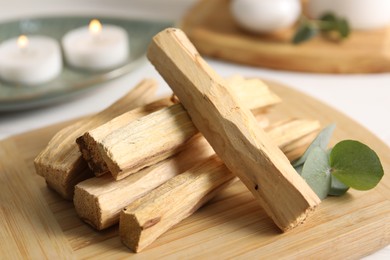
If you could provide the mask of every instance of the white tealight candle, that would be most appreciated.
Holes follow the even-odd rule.
[[[60,47],[56,40],[45,36],[32,36],[28,38],[22,34],[20,37],[7,40],[0,45],[0,78],[6,81],[24,85],[35,85],[44,83],[58,76],[62,69],[62,59]]]
[[[124,63],[128,59],[129,51],[128,35],[126,31],[118,26],[110,25],[104,25],[102,26],[98,20],[95,19],[91,21],[89,26],[76,29],[69,32],[63,37],[62,42],[65,58],[69,65],[78,68],[90,70],[102,70],[114,68]]]

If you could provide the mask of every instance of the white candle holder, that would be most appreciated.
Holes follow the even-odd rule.
[[[42,84],[51,80],[58,76],[62,70],[62,61],[61,48],[55,39],[45,36],[32,36],[28,38],[23,35],[18,38],[13,38],[3,42],[0,46],[0,78],[8,82],[29,86]]]
[[[62,47],[63,45],[65,59],[68,65],[72,67],[94,71],[106,70],[115,68],[123,64],[127,61],[129,53],[129,45],[127,32],[123,29],[114,25],[101,25],[99,21],[95,20],[92,20],[89,27],[82,27],[69,32],[62,38]]]

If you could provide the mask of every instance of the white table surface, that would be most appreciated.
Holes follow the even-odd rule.
[[[390,73],[367,75],[329,75],[298,73],[263,69],[244,66],[207,59],[215,70],[224,77],[235,74],[252,77],[259,77],[279,81],[318,99],[334,107],[363,125],[390,146]],[[170,90],[162,79],[150,64],[146,62],[129,75],[102,85],[96,90],[59,104],[21,112],[5,113],[0,113],[0,139],[81,116],[99,111],[107,106],[123,95],[142,79],[148,77],[157,79],[161,84],[159,94],[170,93]],[[16,1],[0,0],[0,21],[20,17],[40,15],[71,14],[83,14],[112,15],[124,17],[138,17],[146,19],[178,19],[195,0],[167,0],[163,1],[151,0],[61,0],[37,0],[33,1],[21,0]],[[364,259],[390,259],[390,245],[383,249]]]

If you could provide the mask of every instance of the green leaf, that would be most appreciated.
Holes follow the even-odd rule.
[[[329,161],[328,153],[321,148],[317,146],[317,147],[313,148],[307,158],[303,166],[301,175],[321,200],[327,197],[330,189],[331,183],[331,179]]]
[[[342,38],[347,38],[349,36],[350,32],[350,28],[348,22],[344,19],[342,19],[338,21],[337,25],[337,29],[339,33]]]
[[[332,13],[327,13],[320,17],[320,25],[319,25],[321,30],[326,32],[327,31],[331,31],[335,29],[336,28],[337,20],[338,20],[336,16]]]
[[[298,44],[308,40],[312,38],[317,35],[318,31],[317,28],[310,23],[302,23],[299,27],[294,36],[293,37],[292,41],[294,44]]]
[[[292,39],[293,44],[298,44],[308,40],[320,33],[326,38],[333,41],[338,41],[349,36],[351,30],[348,23],[346,19],[339,17],[332,13],[326,13],[317,20],[309,19],[303,15],[301,17],[301,21]]]
[[[336,196],[340,196],[346,193],[349,189],[349,187],[344,184],[340,181],[332,174],[331,175],[331,186],[328,195]]]
[[[332,31],[337,33],[339,38],[346,38],[349,36],[350,32],[350,28],[348,23],[346,19],[337,16],[332,13],[327,13],[321,17],[319,22],[319,26],[322,32],[328,32],[328,33],[332,32]]]
[[[313,141],[302,156],[297,160],[292,163],[294,167],[297,167],[304,164],[306,159],[310,153],[312,149],[316,148],[314,147],[319,147],[323,149],[324,150],[326,149],[329,143],[331,137],[336,126],[335,124],[331,124],[322,130],[318,135]]]
[[[331,13],[326,13],[320,17],[321,22],[322,21],[333,22],[337,21],[337,16],[336,18],[335,14]]]
[[[357,141],[349,140],[345,140],[337,144],[333,149],[330,155],[330,165],[332,169],[331,173],[344,184],[352,188],[359,190],[368,190],[374,188],[379,182],[383,176],[384,172],[380,160],[375,152],[367,146]]]

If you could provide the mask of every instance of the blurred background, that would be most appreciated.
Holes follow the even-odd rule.
[[[0,20],[6,20],[11,18],[35,15],[78,14],[113,15],[121,17],[131,17],[152,19],[161,20],[178,20],[184,13],[196,0],[29,0],[18,0],[14,1],[4,0],[0,0],[1,6],[1,13]]]
[[[385,141],[390,144],[390,132],[388,124],[378,119],[377,114],[390,110],[388,99],[389,95],[387,90],[390,85],[390,73],[370,74],[340,75],[305,73],[300,73],[285,71],[279,71],[240,65],[228,62],[223,62],[212,59],[208,59],[212,66],[223,76],[240,73],[245,76],[261,77],[279,81],[319,99],[337,108],[367,127]],[[192,0],[92,0],[0,0],[0,22],[12,19],[42,16],[69,15],[97,15],[170,21],[175,24],[196,1]],[[162,86],[167,86],[149,63],[145,62],[131,74],[117,79],[89,94],[49,108],[40,108],[19,113],[0,113],[0,139],[10,135],[62,121],[101,110],[128,91],[130,87],[144,77],[155,77],[161,82]],[[161,94],[170,91],[166,88],[161,88]]]

